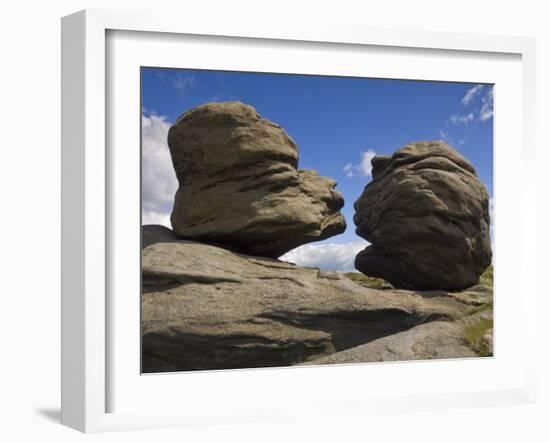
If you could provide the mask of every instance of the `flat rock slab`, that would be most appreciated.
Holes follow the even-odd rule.
[[[154,241],[155,234],[149,235],[149,244],[142,249],[142,340],[144,372],[286,366],[318,359],[434,320],[451,321],[462,317],[475,307],[475,291],[464,300],[457,294],[450,295],[445,292],[422,293],[403,290],[378,290],[362,287],[336,272],[323,272],[315,268],[303,268],[273,259],[242,255],[217,247],[189,241],[168,242],[161,228],[144,226],[144,231],[158,230],[159,243]]]
[[[483,319],[492,318],[492,310],[452,322],[436,321],[419,325],[408,330],[375,340],[371,342],[307,363],[307,365],[341,364],[367,362],[380,362],[418,360],[445,359],[479,357],[478,353],[464,339],[464,328]],[[490,346],[490,351],[492,354],[492,328],[483,337]]]

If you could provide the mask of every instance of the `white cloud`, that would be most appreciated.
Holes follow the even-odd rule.
[[[461,104],[467,106],[465,105],[469,105],[472,100],[480,93],[483,88],[483,85],[475,85],[467,91],[463,98],[461,100]]]
[[[369,244],[367,241],[361,240],[359,241],[340,244],[333,243],[323,244],[307,244],[297,248],[287,253],[280,258],[281,260],[293,263],[300,266],[309,267],[317,267],[323,270],[329,270],[347,272],[354,271],[354,264],[355,256]]]
[[[485,122],[493,116],[493,90],[494,89],[490,88],[486,95],[482,97],[482,106],[480,112],[480,121]]]
[[[355,176],[354,175],[354,171],[353,173],[354,167],[355,166],[351,163],[349,163],[342,169],[346,172],[346,176],[351,177]]]
[[[358,164],[354,164],[350,163],[346,164],[343,169],[347,177],[353,177],[357,174],[364,176],[372,176],[372,166],[371,161],[374,156],[376,156],[376,152],[372,149],[368,149],[367,151],[361,153],[361,160]]]
[[[440,139],[453,146],[458,148],[466,144],[468,138],[467,134],[471,129],[470,124],[478,122],[485,122],[493,116],[493,87],[479,84],[473,86],[467,90],[461,101],[462,106],[470,106],[470,108],[463,113],[459,112],[450,115],[445,124],[446,130],[439,130]],[[460,127],[454,128],[448,126],[458,126]],[[453,132],[452,136],[447,130]],[[461,129],[460,125],[465,125]]]
[[[454,114],[449,117],[448,122],[454,125],[461,124],[467,125],[472,122],[473,122],[475,118],[473,112],[471,112],[465,115],[455,114]]]
[[[172,209],[174,195],[178,186],[167,143],[167,135],[170,124],[165,117],[152,114],[148,116],[142,114],[142,215],[144,224],[153,223],[159,223],[170,226],[168,217]]]
[[[158,224],[163,225],[171,229],[172,227],[170,220],[170,213],[164,213],[152,211],[142,211],[142,225],[154,224]]]

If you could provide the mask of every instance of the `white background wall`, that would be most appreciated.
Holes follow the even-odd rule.
[[[544,320],[549,307],[547,288],[541,288],[539,348],[541,352],[539,406],[512,407],[375,416],[364,419],[222,427],[181,430],[167,430],[85,436],[59,425],[60,285],[60,17],[84,8],[104,8],[128,10],[169,10],[189,20],[194,14],[231,16],[237,14],[260,20],[347,23],[376,27],[537,36],[539,95],[538,108],[539,164],[539,191],[548,195],[547,168],[549,157],[545,134],[550,115],[546,102],[550,99],[550,13],[544,9],[545,1],[471,1],[450,2],[422,0],[406,1],[298,1],[274,0],[270,2],[234,0],[204,2],[123,0],[74,0],[42,1],[21,0],[4,3],[0,11],[0,127],[2,131],[0,138],[1,245],[0,380],[0,439],[7,441],[32,440],[82,441],[87,436],[100,441],[201,440],[360,440],[439,440],[452,441],[503,440],[550,441],[549,323]],[[539,211],[539,270],[542,277],[549,235],[543,225],[550,225],[547,204]]]

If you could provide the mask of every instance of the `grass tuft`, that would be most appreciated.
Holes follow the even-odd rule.
[[[493,267],[491,264],[484,272],[480,277],[479,283],[490,287],[493,287]]]
[[[352,281],[361,285],[367,287],[378,289],[387,288],[392,288],[391,284],[383,279],[367,276],[361,273],[355,272],[348,272],[343,275]]]
[[[489,302],[481,304],[471,309],[467,314],[469,316],[476,314],[481,313],[485,311],[493,310],[493,299],[491,298]]]
[[[465,326],[463,334],[465,343],[480,356],[492,356],[492,351],[484,337],[485,333],[489,330],[493,328],[493,319],[482,319],[475,323]]]

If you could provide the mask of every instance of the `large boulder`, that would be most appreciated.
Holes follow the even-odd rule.
[[[481,274],[491,262],[492,256],[489,228],[490,224],[488,194],[485,186],[477,176],[473,166],[455,150],[441,141],[428,141],[409,144],[399,149],[391,156],[377,156],[372,159],[372,179],[354,205],[356,212],[354,219],[357,234],[372,244],[357,255],[355,262],[356,269],[367,275],[386,279],[395,287],[424,290],[434,289],[456,290],[468,287],[477,283]]]
[[[273,259],[242,255],[218,247],[185,240],[169,239],[170,230],[155,226],[143,226],[143,235],[149,239],[142,251],[142,360],[144,372],[287,366],[311,361],[373,341],[430,321],[453,321],[465,316],[489,301],[487,292],[478,289],[459,293],[436,292],[420,293],[403,290],[377,290],[358,285],[340,273],[320,271],[316,268],[304,268]]]
[[[346,227],[345,220],[339,211],[344,205],[343,197],[335,190],[336,182],[311,170],[298,170],[298,149],[294,142],[280,126],[260,116],[253,107],[238,102],[207,103],[183,114],[169,130],[168,143],[179,184],[171,217],[171,221],[175,234],[179,237],[218,245],[247,254],[271,257],[277,257],[303,244],[324,239],[343,232]]]

